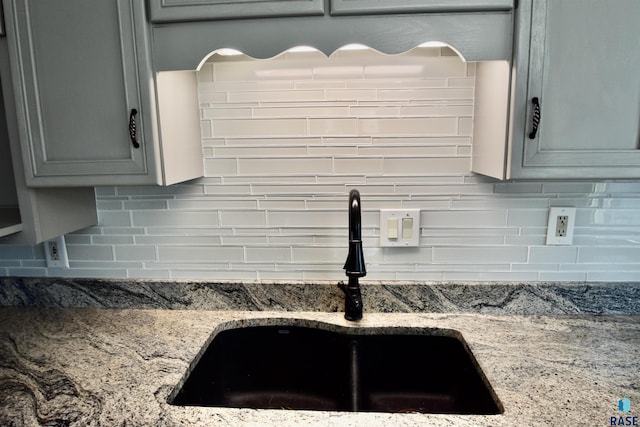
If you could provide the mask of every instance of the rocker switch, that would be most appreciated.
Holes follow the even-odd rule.
[[[402,238],[405,239],[412,239],[413,237],[413,218],[409,217],[402,219]]]
[[[387,222],[388,228],[387,235],[388,239],[398,239],[398,224],[399,226],[398,218],[389,218]]]

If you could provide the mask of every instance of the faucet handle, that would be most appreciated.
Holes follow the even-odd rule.
[[[354,278],[349,278],[350,285],[353,285],[352,280],[356,282],[356,284],[352,286],[346,286],[343,282],[339,282],[338,286],[345,294],[345,319],[353,321],[361,320],[363,316],[363,305],[361,293],[359,285],[357,284],[357,277]]]

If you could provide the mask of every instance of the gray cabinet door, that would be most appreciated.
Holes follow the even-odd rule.
[[[286,16],[324,15],[324,0],[236,0],[232,1],[226,0],[149,0],[151,22],[169,22],[192,21],[237,18],[248,18]]]
[[[640,140],[640,32],[637,27],[640,16],[640,1],[633,0],[534,0],[532,5],[528,92],[526,102],[526,127],[522,145],[523,155],[513,163],[512,178],[609,178],[640,177]],[[538,98],[540,109],[540,120],[535,136],[532,132],[535,126],[533,98]]]
[[[348,14],[389,13],[444,12],[465,12],[507,10],[511,10],[514,5],[514,0],[396,0],[392,1],[386,0],[331,0],[331,14],[335,15]]]
[[[23,153],[28,185],[39,186],[68,185],[94,185],[101,181],[85,177],[116,176],[146,176],[151,174],[147,155],[151,156],[154,148],[145,144],[145,128],[141,123],[147,115],[153,114],[140,102],[143,98],[139,82],[149,78],[137,63],[145,51],[144,42],[145,19],[143,2],[127,0],[4,0],[13,83],[15,90],[20,137],[24,145]],[[136,138],[140,143],[139,149],[133,146],[130,137],[130,112],[137,109]]]

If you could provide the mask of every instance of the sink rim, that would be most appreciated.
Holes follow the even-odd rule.
[[[368,325],[359,323],[351,324],[344,324],[332,323],[328,321],[298,317],[281,317],[276,316],[272,317],[241,318],[223,321],[215,326],[194,357],[180,379],[173,387],[166,400],[171,406],[193,371],[214,339],[222,332],[230,330],[258,327],[296,327],[314,329],[350,336],[358,336],[369,335],[373,336],[386,335],[439,336],[454,338],[460,343],[484,385],[498,409],[498,413],[492,415],[499,415],[504,414],[504,406],[494,389],[482,366],[477,359],[471,347],[461,332],[455,329],[445,327],[429,326]],[[249,408],[235,408],[237,409],[270,410],[275,409]]]

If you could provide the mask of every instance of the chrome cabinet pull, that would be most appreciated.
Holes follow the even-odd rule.
[[[140,147],[140,143],[137,140],[137,139],[136,116],[138,112],[135,108],[131,110],[129,120],[129,133],[131,142],[134,148],[138,149]]]
[[[539,99],[538,97],[533,97],[531,101],[533,105],[532,120],[532,129],[528,136],[529,136],[529,139],[535,139],[537,134],[539,125],[541,118],[541,113]]]

